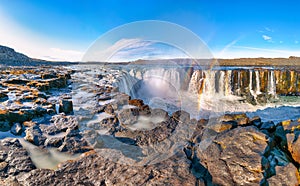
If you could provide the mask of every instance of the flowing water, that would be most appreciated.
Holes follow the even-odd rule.
[[[165,109],[170,113],[180,109],[188,111],[195,119],[212,117],[226,113],[246,112],[252,116],[256,114],[260,115],[265,108],[269,114],[263,114],[263,120],[272,120],[273,115],[277,114],[281,115],[291,107],[292,113],[288,115],[293,119],[300,117],[299,111],[300,101],[300,71],[269,68],[254,68],[249,67],[245,68],[239,67],[234,68],[220,67],[213,69],[204,69],[194,68],[161,66],[151,67],[141,65],[135,66],[122,67],[123,73],[115,85],[119,87],[119,90],[128,94],[134,98],[138,98],[142,99],[152,107]],[[282,121],[285,117],[281,120],[274,118],[277,122]],[[281,110],[277,108],[284,106]],[[248,101],[253,98],[253,102]]]

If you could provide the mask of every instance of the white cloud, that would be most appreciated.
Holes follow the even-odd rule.
[[[53,59],[67,61],[80,61],[80,60],[82,57],[84,53],[80,51],[70,50],[63,49],[57,48],[50,48],[50,51],[49,56],[51,56],[49,60],[52,58]]]
[[[266,41],[272,41],[272,37],[271,37],[267,35],[262,35],[262,38]]]

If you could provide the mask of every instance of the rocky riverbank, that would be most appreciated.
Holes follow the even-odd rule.
[[[260,184],[265,185],[299,185],[300,181],[299,173],[300,163],[300,120],[290,120],[275,124],[271,121],[263,123],[259,117],[248,118],[246,114],[227,114],[214,118],[197,120],[190,117],[190,113],[180,110],[170,114],[162,109],[152,108],[139,99],[132,99],[126,94],[119,92],[118,88],[114,86],[117,78],[121,76],[121,72],[102,66],[93,67],[89,66],[82,66],[74,68],[52,67],[30,67],[15,69],[1,68],[0,97],[1,101],[0,120],[0,185],[256,185]],[[56,162],[54,167],[41,166],[41,161],[37,161],[34,151],[38,151],[53,158],[53,151],[70,157]],[[42,161],[49,161],[50,157]]]

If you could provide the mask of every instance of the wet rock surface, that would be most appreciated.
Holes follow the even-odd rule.
[[[260,185],[275,185],[279,182],[288,185],[298,185],[299,181],[299,140],[299,120],[290,120],[276,124],[272,122],[262,122],[259,117],[248,118],[246,114],[227,114],[214,118],[198,120],[191,118],[190,114],[182,110],[170,113],[162,109],[152,108],[139,99],[133,99],[129,96],[120,92],[114,86],[116,80],[122,73],[118,70],[101,67],[93,71],[90,66],[77,68],[75,74],[73,70],[62,68],[32,68],[15,70],[9,69],[1,70],[0,93],[0,131],[8,133],[11,138],[0,139],[0,185]],[[43,152],[51,153],[53,149],[57,152],[68,154],[82,154],[74,160],[67,161],[65,159],[53,169],[38,169],[33,161],[32,150],[19,141],[23,140]]]

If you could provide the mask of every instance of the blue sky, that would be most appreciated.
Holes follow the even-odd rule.
[[[108,31],[118,26],[135,21],[148,20],[159,20],[172,22],[183,26],[195,33],[207,44],[215,57],[231,58],[240,57],[287,57],[291,55],[300,56],[300,19],[299,10],[300,4],[296,1],[261,1],[255,0],[249,1],[195,0],[162,0],[146,0],[142,1],[126,0],[96,0],[50,0],[0,0],[0,45],[7,45],[30,56],[45,59],[64,60],[80,60],[83,54],[95,40]]]

